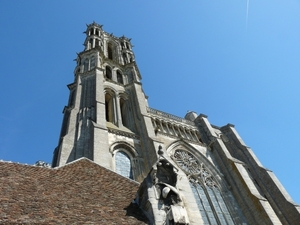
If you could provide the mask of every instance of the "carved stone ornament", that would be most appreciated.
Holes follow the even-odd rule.
[[[218,187],[218,186],[211,174],[206,168],[203,163],[199,163],[199,161],[190,153],[186,151],[182,150],[176,150],[173,156],[173,158],[177,165],[185,172],[189,175],[191,175],[204,183],[206,186],[211,187]]]
[[[51,165],[50,164],[43,161],[42,160],[38,160],[34,165],[35,166],[42,167],[51,168]]]
[[[166,220],[164,224],[168,225],[175,224],[181,225],[185,225],[189,224],[189,221],[186,210],[184,206],[180,192],[176,187],[177,181],[177,174],[173,165],[166,159],[161,155],[163,155],[162,151],[159,151],[160,158],[156,164],[156,173],[154,173],[154,186],[159,196],[159,200],[164,206],[164,210],[166,214]]]

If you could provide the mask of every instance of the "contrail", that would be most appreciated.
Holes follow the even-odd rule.
[[[247,0],[247,7],[246,11],[247,9],[246,14],[246,28],[247,30],[248,23],[248,19],[249,5],[249,0]]]

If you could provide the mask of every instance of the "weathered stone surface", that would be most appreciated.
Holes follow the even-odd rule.
[[[138,185],[131,180],[123,178],[101,167],[115,171],[142,183],[137,196],[137,200],[151,222],[156,224],[185,223],[190,225],[209,224],[300,224],[300,206],[293,202],[274,174],[263,166],[252,151],[244,142],[232,124],[221,127],[210,124],[207,115],[190,112],[183,118],[149,107],[147,99],[142,87],[140,72],[136,63],[130,39],[123,36],[117,37],[104,31],[101,25],[93,23],[87,26],[83,52],[78,53],[77,62],[74,72],[74,82],[68,85],[70,92],[69,101],[63,112],[64,116],[58,147],[55,149],[52,166],[59,169],[35,168],[18,165],[16,168],[26,168],[19,174],[13,173],[7,184],[3,182],[4,199],[8,197],[11,202],[3,201],[3,207],[0,216],[4,221],[13,221],[34,222],[40,216],[42,222],[66,222],[71,223],[79,218],[86,218],[86,223],[97,223],[101,220],[102,224],[128,224],[133,218],[132,224],[138,223],[134,218],[124,217],[123,213],[125,208],[127,215],[136,215],[132,209],[137,206],[130,203]],[[103,167],[85,162],[65,165],[82,157],[88,158]],[[12,200],[20,187],[16,183],[20,183],[26,188],[21,192],[20,201]],[[160,157],[165,158],[162,162],[164,170],[157,169],[156,164]],[[175,179],[171,173],[176,173]],[[46,181],[42,179],[44,173]],[[45,192],[45,199],[41,198]]]

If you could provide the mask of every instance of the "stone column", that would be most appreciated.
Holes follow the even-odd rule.
[[[119,127],[123,126],[122,119],[121,111],[120,102],[120,97],[118,94],[115,99],[114,97],[115,101],[115,104],[116,102],[115,107],[116,123],[118,127]]]
[[[166,126],[169,134],[173,134],[172,133],[170,130],[168,123],[166,123]]]
[[[187,129],[183,128],[183,131],[186,138],[189,139],[188,134],[187,136],[186,130]]]

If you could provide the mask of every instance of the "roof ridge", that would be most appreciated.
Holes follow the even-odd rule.
[[[77,159],[62,166],[53,168],[52,169],[58,170],[62,168],[64,168],[68,166],[70,166],[81,161],[85,160],[101,168],[113,173],[118,176],[136,184],[140,185],[140,183],[136,181],[129,178],[123,176],[108,168],[104,167],[93,161],[92,160],[85,157],[80,157],[82,158]]]
[[[43,167],[30,164],[26,163],[15,162],[11,161],[7,161],[0,159],[0,163],[14,164],[17,165],[26,166],[38,168],[41,168],[54,169],[50,167]]]

